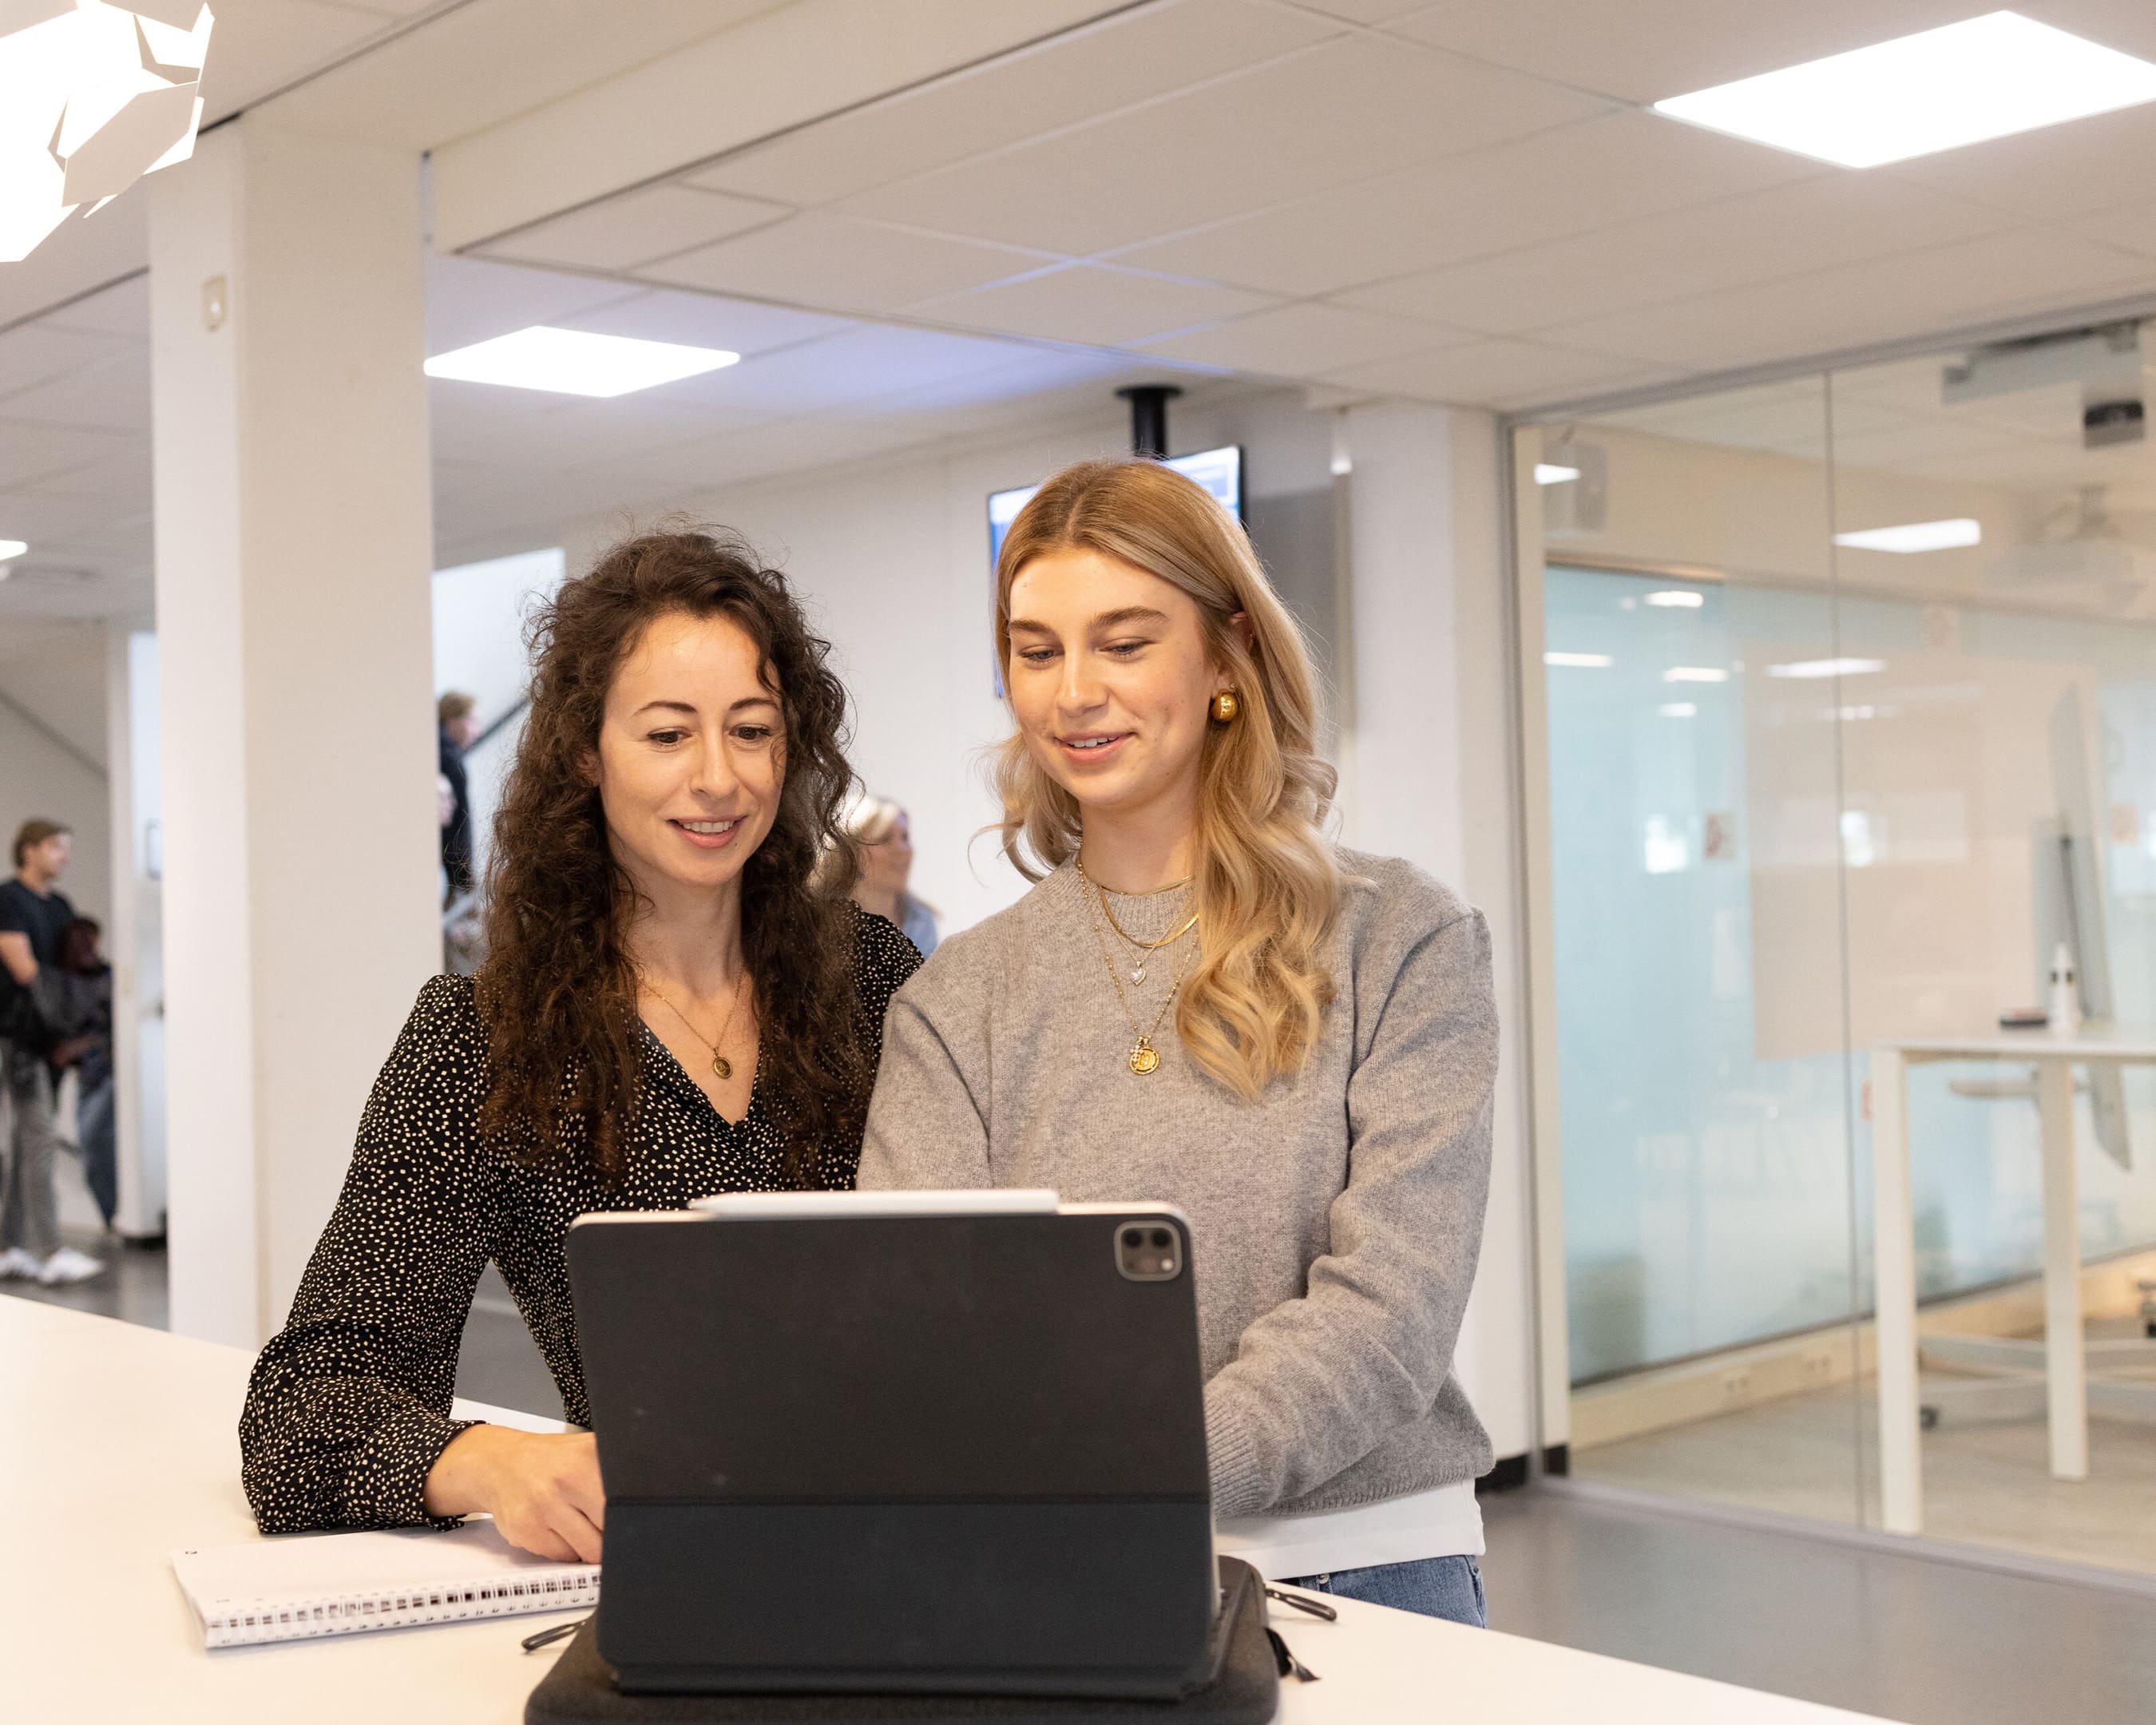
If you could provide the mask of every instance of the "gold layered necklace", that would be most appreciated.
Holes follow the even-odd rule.
[[[1157,940],[1145,942],[1132,937],[1116,922],[1104,889],[1086,876],[1081,860],[1075,865],[1096,942],[1134,1038],[1126,1060],[1133,1075],[1146,1076],[1158,1070],[1161,1057],[1154,1040],[1182,986],[1196,947],[1185,950],[1173,983],[1148,1028],[1142,1029],[1124,989],[1122,973],[1111,956],[1101,919],[1130,945],[1141,950],[1142,955],[1130,975],[1133,985],[1142,984],[1149,955],[1183,938],[1195,928],[1199,918],[1194,911],[1173,932]],[[1162,891],[1173,891],[1189,884],[1187,880]]]
[[[1129,933],[1116,919],[1105,890],[1086,875],[1081,857],[1075,857],[1074,865],[1081,881],[1092,887],[1098,897],[1100,910],[1115,934],[1140,954],[1128,977],[1133,986],[1142,986],[1152,954],[1178,941],[1195,928],[1199,917],[1195,910],[1178,926],[1158,939],[1143,940]],[[1193,877],[1187,877],[1147,893],[1125,895],[1131,897],[1156,897],[1188,887]]]
[[[732,1001],[717,1040],[706,1039],[682,1011],[647,978],[639,973],[639,980],[686,1028],[696,1040],[706,1045],[711,1054],[711,1070],[721,1082],[732,1077],[733,1065],[721,1051],[739,1008],[743,986],[749,978],[745,966],[732,989]]]

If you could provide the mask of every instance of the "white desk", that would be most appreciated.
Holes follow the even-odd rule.
[[[2033,1065],[2036,1070],[2042,1163],[2046,1393],[2051,1474],[2063,1480],[2084,1480],[2088,1474],[2087,1391],[2082,1325],[2073,1076],[2075,1065],[2156,1064],[2156,1030],[2091,1023],[2068,1034],[2045,1029],[1981,1031],[1965,1037],[1929,1037],[1892,1041],[1875,1048],[1871,1058],[1874,1172],[1877,1376],[1882,1526],[1890,1532],[1916,1534],[1922,1529],[1915,1253],[1907,1137],[1907,1071],[1909,1065],[1945,1060],[1983,1060]]]
[[[172,1548],[254,1538],[238,1479],[236,1426],[250,1358],[242,1352],[14,1298],[0,1297],[0,1688],[9,1718],[182,1725],[295,1722],[314,1725],[515,1725],[551,1654],[523,1655],[517,1642],[545,1617],[493,1620],[208,1653],[167,1566]],[[1341,1600],[1339,1622],[1328,1625],[1276,1609],[1275,1622],[1320,1682],[1283,1684],[1282,1725],[1385,1725],[1388,1721],[1592,1722],[1604,1725],[1834,1725],[1861,1716],[1596,1656]]]

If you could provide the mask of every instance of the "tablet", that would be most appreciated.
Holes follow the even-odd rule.
[[[1187,1222],[1168,1204],[1057,1206],[1051,1193],[758,1194],[713,1200],[695,1213],[584,1216],[569,1230],[567,1249],[584,1368],[608,1501],[598,1644],[626,1691],[906,1692],[1175,1696],[1203,1668],[1215,1594],[1198,1332]]]

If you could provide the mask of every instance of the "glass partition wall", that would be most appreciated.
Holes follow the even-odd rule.
[[[2075,1068],[2071,1177],[2045,1173],[2036,1052],[1999,1035],[2002,1017],[2046,1008],[2061,948],[2092,1019],[2156,1026],[2156,454],[2132,415],[2087,412],[2140,386],[2133,331],[1973,355],[1959,352],[1522,429],[1516,435],[1537,966],[1537,1129],[1546,1250],[1561,1254],[1563,1297],[1545,1302],[1544,1348],[1562,1351],[1575,1478],[2156,1573],[2156,1068],[2105,1061]],[[2057,1242],[2077,1239],[2087,1406],[2086,1469],[2059,1450],[2044,1339],[2046,1194]],[[1874,1262],[1887,1265],[1888,1317],[1914,1264],[1917,1386],[1905,1425],[1878,1387]],[[1912,1049],[1906,1081],[1907,1204],[1874,1183],[1878,1055]],[[1874,1193],[1884,1189],[1898,1250],[1875,1258]]]

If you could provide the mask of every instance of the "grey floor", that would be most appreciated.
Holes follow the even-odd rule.
[[[1483,1566],[1495,1629],[1920,1725],[2145,1725],[2156,1717],[2156,1596],[2087,1584],[2040,1579],[1794,1534],[1718,1525],[1700,1518],[1604,1505],[1551,1487],[1484,1498],[1489,1550]]]
[[[1508,1632],[1921,1725],[2146,1725],[2156,1719],[2156,1595],[2081,1582],[2035,1579],[1784,1532],[1723,1525],[1698,1517],[1614,1505],[1554,1486],[1485,1497],[1489,1549],[1484,1563],[1493,1626]],[[505,1406],[559,1415],[559,1398],[505,1290],[490,1271],[469,1322],[458,1378],[459,1393]],[[162,1254],[112,1248],[85,1235],[70,1241],[112,1260],[105,1276],[64,1291],[0,1282],[0,1291],[162,1327],[167,1319]]]

